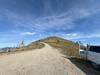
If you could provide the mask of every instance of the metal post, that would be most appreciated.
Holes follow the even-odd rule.
[[[88,51],[90,47],[87,43],[86,54],[86,60],[88,60]]]

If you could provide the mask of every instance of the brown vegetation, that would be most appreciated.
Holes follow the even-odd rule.
[[[53,36],[55,37],[49,37],[45,39],[43,39],[40,41],[47,43],[53,47],[58,48],[60,52],[66,55],[71,56],[79,57],[79,45],[74,42],[67,40],[57,37]]]
[[[43,39],[41,39],[37,41],[33,42],[26,46],[18,48],[12,49],[7,53],[9,53],[13,52],[26,51],[30,50],[39,49],[44,47],[44,44],[40,42],[44,42],[47,43],[53,47],[56,48],[62,53],[69,56],[79,57],[79,45],[77,43],[67,40],[57,37],[53,36],[54,37],[50,37]]]
[[[19,48],[16,49],[16,51],[23,51],[28,50],[39,49],[44,47],[44,44],[36,41],[34,42],[33,42],[26,46]]]

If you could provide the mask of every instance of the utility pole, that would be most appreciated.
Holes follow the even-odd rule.
[[[87,44],[86,53],[86,61],[88,58],[88,53],[90,46],[91,45]]]

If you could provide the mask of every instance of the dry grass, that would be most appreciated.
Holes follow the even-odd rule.
[[[44,47],[44,44],[43,44],[39,42],[32,42],[32,43],[24,47],[17,49],[16,48],[17,52],[19,50],[28,50],[39,49]]]
[[[27,46],[20,48],[13,49],[8,52],[4,52],[0,53],[0,55],[6,55],[18,53],[25,51],[36,50],[36,49],[40,49],[44,47],[44,44],[39,42],[33,42]]]
[[[49,44],[50,45],[55,48],[58,48],[60,52],[66,55],[75,57],[79,57],[79,45],[71,41],[60,38],[56,37],[50,37],[48,38],[42,40],[42,41]]]
[[[53,48],[46,44],[46,46],[44,48],[35,50],[31,50],[27,52],[25,51],[20,53],[8,55],[4,56],[6,55],[0,56],[0,75],[85,75],[85,73],[83,72],[72,63],[69,60],[62,57],[63,56],[58,50]]]
[[[52,47],[59,48],[59,51],[64,54],[69,56],[73,56],[78,57],[79,56],[79,52],[78,45],[71,44],[71,45],[66,42],[65,43],[61,42],[62,43],[47,43],[50,44]]]
[[[28,45],[27,46],[15,49],[12,50],[7,53],[7,54],[15,52],[24,51],[30,50],[39,49],[44,47],[44,44],[39,42],[44,42],[49,44],[50,45],[55,48],[58,48],[59,51],[64,54],[70,56],[79,57],[79,45],[71,41],[67,40],[57,37],[49,37],[45,39],[42,39],[38,41],[33,42]],[[3,52],[2,54],[4,54]]]
[[[49,45],[45,44],[45,47],[41,48],[42,49],[30,50],[21,51],[13,52],[9,52],[13,54],[4,55],[0,56],[0,75],[99,75],[100,73],[100,72],[93,69],[88,65],[89,63],[87,65],[87,62],[79,60],[73,59],[75,60],[71,59],[69,60],[66,56],[59,52],[58,48],[59,46],[62,47],[59,44],[58,46],[55,44],[57,46],[57,50],[55,46],[55,48],[50,47]],[[54,47],[54,44],[53,45]],[[18,52],[20,53],[17,53]]]

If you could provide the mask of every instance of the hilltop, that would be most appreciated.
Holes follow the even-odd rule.
[[[35,41],[31,43],[23,48],[17,49],[20,50],[30,50],[39,49],[44,47],[44,44],[40,42],[42,42],[46,43],[50,45],[54,48],[56,48],[62,53],[69,56],[79,56],[79,45],[76,43],[72,41],[64,39],[60,37],[55,36],[51,36],[49,37]]]
[[[66,55],[66,54],[70,56],[79,56],[79,45],[76,43],[72,41],[61,38],[62,37],[50,36],[52,37],[48,37],[44,39],[39,40],[39,42],[44,42],[49,44],[50,45],[55,48],[59,48],[57,49],[62,53]]]
[[[40,42],[42,42],[46,43],[50,45],[54,48],[56,48],[62,53],[69,56],[79,56],[79,45],[76,43],[72,41],[64,39],[60,37],[55,36],[52,36],[42,39],[32,42],[26,46],[18,48],[17,46],[17,48],[9,49],[9,51],[4,51],[7,52],[12,52],[21,51],[25,51],[39,49],[44,47],[44,44]]]
[[[99,71],[94,70],[90,63],[80,59],[73,58],[69,58],[66,56],[75,56],[75,57],[79,56],[79,48],[78,43],[58,37],[52,36],[54,37],[49,37],[33,42],[28,45],[24,47],[13,49],[13,48],[9,51],[3,54],[1,53],[2,55],[0,59],[1,61],[0,68],[0,74],[5,75],[29,75],[27,74],[34,75],[32,74],[39,75],[56,75],[54,74],[61,75],[67,75],[65,74],[72,75],[92,75],[99,75],[100,73]]]

